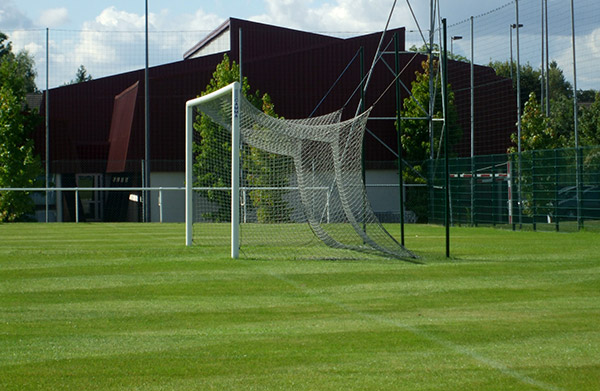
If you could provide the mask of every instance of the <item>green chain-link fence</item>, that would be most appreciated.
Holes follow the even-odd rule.
[[[450,159],[449,165],[450,183],[450,215],[452,225],[486,225],[503,226],[516,229],[527,229],[569,231],[580,229],[600,230],[600,147],[529,151],[516,154],[492,155]],[[427,161],[425,171],[429,177],[427,187],[409,189],[407,196],[407,209],[416,209],[422,220],[425,212],[429,223],[443,223],[445,214],[445,173],[443,159]]]

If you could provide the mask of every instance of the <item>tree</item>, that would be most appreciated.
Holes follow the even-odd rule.
[[[404,180],[408,183],[426,183],[425,165],[428,161],[432,148],[436,157],[441,155],[438,148],[440,144],[440,138],[443,125],[438,121],[433,122],[434,136],[434,145],[430,145],[429,121],[422,119],[404,119],[401,124],[402,130],[401,141],[404,153],[404,158],[412,164],[411,168],[403,172]],[[429,60],[422,62],[422,72],[415,72],[416,79],[411,84],[411,96],[404,99],[401,116],[407,118],[426,117],[430,102],[429,87]],[[462,130],[458,124],[458,115],[454,103],[454,94],[448,84],[448,118],[449,134],[448,145],[450,149],[462,138]],[[419,216],[427,216],[428,194],[426,188],[418,187],[411,191],[411,196],[407,197],[407,206]],[[434,83],[436,91],[434,108],[431,114],[433,118],[443,118],[441,86],[440,78],[436,77]],[[432,68],[437,69],[437,60]]]
[[[590,103],[594,102],[596,96],[599,92],[599,91],[592,89],[588,89],[586,90],[578,90],[577,93],[578,102],[583,103]]]
[[[80,65],[76,73],[75,79],[71,80],[68,84],[76,84],[89,81],[92,80],[92,75],[88,74],[86,69],[84,65]]]
[[[521,101],[521,110],[523,110],[524,106],[532,92],[537,96],[540,96],[541,90],[540,80],[541,72],[535,69],[528,63],[527,64],[521,65],[519,69],[520,79]],[[508,79],[512,79],[512,84],[515,91],[517,90],[517,67],[515,62],[511,64],[508,60],[503,62],[501,61],[490,62],[488,66],[494,69],[497,75]]]
[[[200,142],[194,145],[195,160],[194,171],[196,179],[195,186],[208,187],[226,187],[230,186],[229,179],[218,175],[225,169],[229,173],[231,165],[229,158],[231,154],[231,138],[224,140],[218,136],[224,132],[208,116],[203,114],[196,117],[193,129],[200,134]],[[262,174],[256,174],[244,178],[245,182],[241,185],[263,186],[268,175],[266,171],[268,163],[283,158],[248,146],[243,152],[243,159],[244,169],[254,173],[263,172]],[[211,80],[202,95],[208,94],[239,80],[239,67],[235,62],[231,63],[228,56],[224,55],[223,61],[218,64]],[[249,195],[256,210],[260,222],[267,222],[271,220],[276,212],[276,206],[281,203],[281,196],[276,193],[259,190],[252,190]],[[217,205],[217,211],[205,213],[204,218],[214,221],[229,221],[229,201],[222,198],[222,191],[214,191],[210,190],[202,192],[206,198]],[[253,105],[269,115],[275,116],[274,106],[268,94],[261,95],[258,90],[251,94],[248,80],[244,77],[242,85],[242,93]]]
[[[573,88],[570,82],[567,81],[562,70],[558,66],[557,61],[551,61],[549,65],[547,77],[548,77],[550,100],[556,100],[562,97],[573,98]]]
[[[571,139],[567,133],[558,131],[555,125],[559,120],[546,117],[542,110],[541,106],[538,102],[534,92],[532,92],[525,104],[524,110],[521,119],[521,151],[539,150],[548,149],[563,148],[569,145]],[[512,153],[517,152],[518,138],[518,134],[514,133],[510,136],[514,146],[510,147],[508,151]]]
[[[0,31],[0,59],[1,59],[6,55],[10,53],[12,53],[12,42],[8,41],[8,36]]]
[[[14,94],[10,88],[3,85],[0,89],[0,187],[11,188],[32,187],[36,186],[36,179],[42,171],[39,158],[34,155],[33,140],[29,137],[31,132],[35,127],[36,116],[23,112],[23,99]],[[0,195],[0,222],[24,221],[33,210],[34,206],[32,199],[27,192],[15,191],[2,191]]]
[[[581,137],[582,145],[595,146],[600,146],[600,92],[597,92],[593,102],[587,109],[583,109],[579,125],[581,133]]]
[[[596,92],[595,98],[592,104],[588,107],[582,110],[579,124],[581,145],[585,146],[596,147],[589,149],[586,153],[583,161],[584,169],[586,176],[585,180],[589,183],[600,183],[600,92]]]
[[[434,146],[430,146],[429,126],[428,121],[419,119],[407,119],[402,121],[402,136],[401,140],[406,159],[410,161],[422,161],[429,159],[431,148],[436,149],[439,144],[442,127],[442,123],[438,121],[434,122]],[[415,72],[416,78],[411,84],[411,96],[404,99],[400,116],[413,118],[427,116],[426,112],[429,108],[430,101],[429,90],[429,64],[428,60],[422,63],[423,72]],[[450,147],[458,142],[462,136],[462,130],[458,124],[458,115],[454,103],[454,93],[448,84],[448,93],[449,143]],[[433,118],[443,118],[442,105],[441,84],[440,78],[436,78],[434,82],[435,89],[439,92],[435,96],[434,112],[432,114]],[[436,61],[434,69],[438,66]]]
[[[470,63],[470,60],[466,57],[462,55],[456,54],[449,51],[448,52],[448,59],[451,60],[465,62]],[[409,51],[422,53],[424,54],[428,53],[428,45],[423,45],[420,47],[418,49],[416,45],[412,45],[409,49]],[[440,53],[441,52],[439,46],[439,45],[434,43],[432,46],[432,51]]]
[[[0,187],[9,188],[32,187],[36,186],[36,179],[42,172],[39,157],[35,156],[33,142],[30,136],[37,125],[39,118],[36,113],[26,108],[25,101],[26,93],[35,91],[35,73],[32,58],[25,52],[21,52],[15,55],[12,51],[12,46],[10,42],[4,44],[6,36],[0,32]],[[34,204],[28,193],[19,191],[0,192],[0,221],[4,222],[21,221],[26,219],[33,210]]]
[[[37,74],[34,61],[27,51],[21,51],[15,54],[12,50],[12,44],[4,33],[0,32],[0,86],[8,86],[18,96],[38,91],[35,82],[35,78]]]

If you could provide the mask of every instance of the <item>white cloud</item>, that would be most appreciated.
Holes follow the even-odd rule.
[[[224,22],[224,19],[214,14],[205,12],[203,9],[199,9],[194,12],[177,15],[171,15],[168,10],[162,10],[159,14],[155,15],[154,21],[156,30],[163,31],[212,31],[222,23]]]
[[[33,25],[32,21],[15,6],[13,0],[3,0],[0,4],[0,25],[3,30],[29,28]]]
[[[84,22],[83,27],[84,30],[99,30],[122,31],[134,30],[139,31],[143,30],[145,26],[145,19],[144,15],[138,15],[136,14],[118,10],[114,5],[105,9],[96,17],[94,21],[90,21]],[[149,20],[151,21],[153,17],[153,14],[149,14]]]
[[[70,22],[69,18],[68,9],[64,8],[57,8],[49,9],[42,11],[38,21],[38,25],[46,27],[53,28],[60,27]]]
[[[56,61],[66,61],[56,67],[68,69],[68,77],[72,77],[78,65],[84,65],[90,74],[96,78],[112,74],[143,68],[145,61],[145,15],[127,12],[112,6],[105,9],[93,20],[84,22],[81,31],[64,40],[62,45],[54,50],[51,55]],[[182,15],[171,15],[167,9],[156,13],[149,13],[149,44],[150,66],[180,60],[185,52],[204,37],[208,33],[224,21],[216,15],[207,13],[200,9],[195,12]],[[153,34],[158,30],[161,34]]]
[[[577,70],[577,89],[600,89],[600,76],[597,71],[600,60],[600,27],[587,34],[576,38]],[[552,59],[555,59],[566,77],[572,84],[573,80],[573,60],[572,39],[570,36],[562,36],[551,41],[553,45],[558,46],[558,50],[550,52]]]
[[[250,18],[257,21],[310,31],[333,32],[352,32],[359,33],[381,31],[384,27],[391,10],[391,2],[386,0],[336,0],[322,3],[316,6],[311,2],[300,0],[266,0],[267,8],[267,13]],[[404,27],[411,29],[417,27],[406,3],[400,2],[396,5],[389,28]],[[418,15],[428,10],[428,4],[426,8],[421,2],[412,6]]]

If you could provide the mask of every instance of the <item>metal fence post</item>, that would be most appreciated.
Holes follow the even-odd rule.
[[[78,223],[79,223],[79,208],[78,204],[79,196],[79,192],[77,188],[75,191],[75,222]]]
[[[535,188],[536,184],[535,173],[535,155],[536,151],[532,149],[531,154],[531,176],[532,198],[532,211],[533,209],[532,224],[533,229],[535,232],[537,228],[536,223],[537,210],[536,193]]]
[[[555,181],[554,185],[555,189],[555,229],[558,233],[560,229],[559,224],[559,188],[559,183],[558,160],[558,150],[554,149],[554,161]]]

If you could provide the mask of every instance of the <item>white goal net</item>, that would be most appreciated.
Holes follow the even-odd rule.
[[[232,257],[237,257],[239,250],[244,256],[263,258],[286,256],[296,258],[360,258],[368,254],[407,259],[415,256],[397,242],[378,221],[368,201],[362,175],[361,159],[362,143],[369,110],[351,120],[340,121],[341,111],[314,118],[288,120],[267,115],[255,107],[240,94],[239,83],[233,83],[226,88],[187,102],[186,205],[187,244],[195,243],[213,245],[231,243]]]

